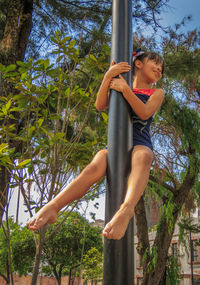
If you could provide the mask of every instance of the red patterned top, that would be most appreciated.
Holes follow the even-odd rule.
[[[154,93],[156,89],[133,89],[133,92],[137,94],[144,94],[148,96],[150,96]]]

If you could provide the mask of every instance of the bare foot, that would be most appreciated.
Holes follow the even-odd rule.
[[[30,219],[27,223],[28,228],[31,230],[37,230],[39,229],[47,223],[49,223],[51,224],[56,222],[57,220],[57,215],[58,213],[57,208],[55,203],[51,202],[47,204],[36,214],[36,215],[31,218]]]
[[[122,205],[118,211],[116,213],[111,220],[105,227],[103,231],[103,235],[107,238],[109,239],[113,239],[120,240],[124,235],[128,226],[130,220],[133,216],[134,212],[134,208],[130,206],[124,205]]]

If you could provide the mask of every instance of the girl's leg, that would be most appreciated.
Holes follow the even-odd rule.
[[[128,185],[127,190],[124,201],[120,207],[120,208],[116,213],[108,224],[104,227],[103,235],[109,239],[121,239],[124,235],[130,220],[134,214],[134,209],[139,200],[143,193],[148,182],[151,164],[153,159],[153,153],[149,147],[143,146],[135,146],[132,153],[132,157],[131,172],[128,181]]]
[[[68,204],[75,200],[80,198],[87,192],[91,185],[92,185],[101,179],[105,175],[107,164],[107,150],[103,149],[98,152],[93,159],[90,164],[85,167],[85,168],[76,179],[71,182],[66,188],[51,201],[47,204],[33,217],[29,220],[27,224],[30,230],[35,230],[41,228],[44,224],[49,223],[55,223],[57,219],[57,215],[60,209],[61,209]]]

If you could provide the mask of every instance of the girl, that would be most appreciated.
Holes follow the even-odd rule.
[[[133,147],[131,161],[131,170],[128,181],[127,190],[124,201],[109,223],[105,227],[102,234],[109,239],[121,239],[124,235],[130,220],[134,214],[134,208],[142,195],[148,182],[150,169],[153,158],[152,145],[149,130],[153,115],[160,107],[164,98],[164,93],[162,89],[151,89],[152,84],[155,84],[162,76],[164,65],[163,60],[160,55],[153,53],[146,53],[140,50],[133,54],[133,89],[132,91],[124,79],[121,74],[129,71],[131,67],[125,62],[121,62],[117,64],[113,62],[104,77],[97,95],[96,103],[96,107],[99,112],[105,109],[109,106],[109,89],[113,89],[121,93],[132,108],[133,138]],[[97,153],[89,165],[81,172],[79,176],[66,187],[63,191],[47,204],[33,217],[29,220],[27,224],[30,230],[37,230],[47,223],[56,223],[58,212],[65,206],[73,201],[82,197],[92,185],[101,179],[106,174],[107,160],[107,149],[103,149]]]

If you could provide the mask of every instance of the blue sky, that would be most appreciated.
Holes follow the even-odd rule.
[[[200,10],[200,1],[198,0],[170,0],[169,3],[170,8],[165,11],[166,12],[162,14],[161,18],[163,19],[161,22],[162,24],[167,25],[174,24],[180,22],[183,18],[184,16],[191,15],[192,19],[190,23],[188,23],[185,27],[186,30],[188,30],[196,28],[200,28],[200,22],[199,18]]]

